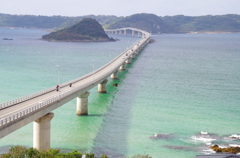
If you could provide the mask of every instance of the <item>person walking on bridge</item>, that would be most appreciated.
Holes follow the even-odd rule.
[[[56,91],[59,91],[59,85],[56,86]]]

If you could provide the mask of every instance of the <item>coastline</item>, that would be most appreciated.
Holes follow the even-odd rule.
[[[0,27],[0,28],[9,29],[31,29],[40,30],[44,30],[48,32],[54,32],[54,29],[52,28],[40,28],[26,27]]]
[[[187,32],[171,33],[167,33],[170,34],[223,34],[236,33],[240,33],[239,31],[189,31],[191,32]],[[48,32],[54,32],[57,30],[53,28],[43,28],[27,27],[8,27],[0,26],[0,28],[11,29],[33,29],[40,30],[44,30]],[[78,42],[77,40],[76,42]]]
[[[192,31],[185,34],[225,34],[236,33],[240,33],[240,32],[236,32],[224,31],[198,31],[200,32],[196,31]]]

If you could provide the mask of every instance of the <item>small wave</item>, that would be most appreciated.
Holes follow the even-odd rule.
[[[201,131],[201,134],[208,134],[208,132],[205,132]]]
[[[215,153],[216,152],[211,149],[204,149],[200,152],[207,155]]]
[[[240,144],[229,144],[230,147],[240,147]]]
[[[201,141],[205,143],[210,142],[216,140],[216,139],[206,136],[192,136],[191,138],[195,140]]]
[[[173,138],[173,134],[153,134],[155,135],[148,137],[151,139],[172,139]]]
[[[232,140],[240,140],[240,135],[234,134],[232,134],[232,135],[228,137]]]

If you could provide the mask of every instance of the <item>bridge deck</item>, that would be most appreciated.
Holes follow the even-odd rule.
[[[95,71],[75,80],[65,83],[60,85],[60,90],[58,93],[54,88],[47,90],[45,94],[40,93],[36,96],[31,97],[23,101],[21,99],[18,103],[13,102],[7,106],[0,107],[0,138],[1,138],[23,126],[33,121],[59,107],[68,101],[86,92],[100,83],[110,76],[114,72],[130,58],[132,54],[136,53],[146,45],[150,37],[150,34],[147,34],[144,38],[140,39],[135,45],[125,51],[108,63],[102,67],[96,70]],[[41,111],[41,113],[36,114],[36,111]],[[69,83],[72,83],[72,87],[69,86]],[[23,119],[28,120],[23,123]],[[22,121],[21,124],[17,122]],[[17,123],[17,127],[15,127]],[[128,55],[125,54],[128,53]]]

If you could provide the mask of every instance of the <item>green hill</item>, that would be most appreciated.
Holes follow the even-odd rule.
[[[130,27],[141,29],[155,34],[158,33],[171,33],[176,32],[173,28],[169,26],[166,22],[156,15],[152,14],[149,14],[144,13],[140,14],[135,14],[121,19],[110,25],[109,25],[108,29],[113,29],[117,28]]]
[[[68,19],[68,20],[64,22],[59,26],[58,27],[57,29],[59,30],[67,28],[72,26],[76,24],[82,20],[82,19],[86,18],[90,18],[95,19],[104,27],[118,20],[119,18],[120,20],[120,17],[112,16],[108,15],[110,16],[100,15],[97,16],[93,15],[88,15],[84,16],[74,17]]]
[[[240,15],[229,14],[227,15],[218,15],[214,16],[210,15],[204,16],[200,16],[194,17],[181,15],[173,16],[166,16],[162,18],[163,20],[171,26],[175,28],[178,32],[183,33],[192,32],[190,31],[201,32],[240,32]]]
[[[156,15],[143,13],[139,14],[135,14],[130,16],[124,17],[119,17],[111,15],[90,15],[74,17],[58,16],[46,16],[24,15],[19,15],[1,14],[0,12],[0,27],[10,27],[33,28],[41,28],[54,29],[58,28],[58,30],[67,28],[72,26],[80,21],[85,18],[90,18],[95,19],[105,28],[111,29],[125,27],[133,27],[141,29],[150,32],[154,34],[161,33],[187,33],[192,31],[197,32],[240,32],[240,15],[232,14],[225,15],[221,15],[191,16],[187,16],[181,15],[160,17]]]
[[[0,12],[0,27],[12,27],[31,28],[44,28],[51,29],[59,26],[67,20],[68,20],[68,17],[58,16],[44,16],[26,15],[19,15],[1,14]]]
[[[45,40],[56,41],[82,41],[86,42],[93,41],[97,42],[110,41],[114,41],[113,39],[109,38],[107,34],[105,32],[100,24],[94,19],[89,18],[85,18],[78,23],[68,28],[54,32],[48,34],[41,37]]]
[[[103,26],[108,25],[113,22],[121,18],[116,16],[110,15],[89,15],[73,17],[61,16],[46,16],[26,15],[18,15],[4,14],[0,13],[0,27],[12,27],[31,28],[40,28],[53,29],[58,28],[59,30],[62,29],[70,27],[81,21],[82,19],[86,18],[90,18],[95,19]]]

